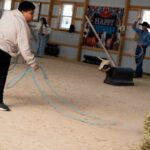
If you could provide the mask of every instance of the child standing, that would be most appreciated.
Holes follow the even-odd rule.
[[[38,57],[42,57],[44,50],[46,46],[46,44],[47,38],[51,31],[51,30],[48,24],[47,23],[46,19],[43,17],[39,19],[41,20],[40,21],[36,29],[38,32],[38,47],[36,52],[36,56]]]
[[[21,2],[18,8],[18,9],[6,12],[2,17],[0,21],[0,110],[8,111],[10,110],[8,106],[4,104],[3,99],[4,88],[7,76],[8,70],[10,63],[11,56],[14,57],[15,57],[21,53],[21,54],[27,63],[28,64],[35,70],[39,69],[38,68],[38,66],[36,62],[35,61],[34,55],[31,52],[29,44],[30,32],[28,25],[28,22],[31,22],[33,17],[34,13],[35,6],[31,2],[27,1],[22,1],[24,2]]]

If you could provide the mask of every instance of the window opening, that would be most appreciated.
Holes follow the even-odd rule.
[[[63,29],[69,29],[72,21],[73,9],[73,4],[63,4],[62,9],[60,23],[60,28]]]

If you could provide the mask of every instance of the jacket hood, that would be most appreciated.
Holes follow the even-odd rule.
[[[12,9],[12,13],[13,15],[22,19],[25,20],[25,18],[21,12],[17,9],[13,10]]]

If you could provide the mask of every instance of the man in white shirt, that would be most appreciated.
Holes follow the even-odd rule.
[[[30,31],[28,26],[28,22],[31,22],[33,18],[35,7],[31,2],[27,1],[22,1],[24,2],[21,2],[18,8],[18,9],[6,12],[2,17],[0,20],[0,110],[10,111],[8,110],[10,110],[8,106],[4,104],[3,99],[4,88],[6,80],[11,57],[15,57],[21,53],[21,54],[27,63],[28,64],[35,70],[39,69],[38,68],[38,66],[36,62],[35,63],[35,58],[33,54],[31,52],[29,42],[30,35]]]

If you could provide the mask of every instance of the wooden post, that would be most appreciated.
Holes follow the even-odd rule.
[[[1,0],[0,3],[0,18],[2,16],[2,12],[4,1],[5,0]]]
[[[48,24],[51,25],[51,20],[53,8],[53,0],[51,0],[49,6],[48,21]]]
[[[61,15],[62,11],[63,3],[64,2],[60,1],[59,6],[59,10],[58,21],[57,28],[59,31],[61,19]]]
[[[80,38],[78,45],[78,51],[77,56],[77,60],[80,61],[81,57],[82,48],[83,38],[84,29],[86,18],[85,17],[88,5],[89,0],[85,0],[84,3],[84,7],[82,19],[81,29]]]
[[[51,0],[49,4],[49,10],[48,15],[47,22],[51,28],[51,20],[53,8],[53,0]],[[48,34],[46,38],[48,38],[46,40],[48,44],[49,39],[49,35]]]
[[[77,10],[77,6],[78,5],[74,4],[73,13],[72,20],[72,24],[75,25],[75,21]]]
[[[117,65],[120,66],[122,57],[123,47],[124,43],[125,35],[124,35],[120,37],[119,51],[119,53],[117,57]],[[124,0],[126,1],[125,6],[124,12],[123,21],[122,25],[125,26],[126,26],[127,22],[128,13],[130,5],[130,0]]]
[[[11,3],[11,10],[13,10],[14,9],[15,1],[16,0],[12,0]]]

